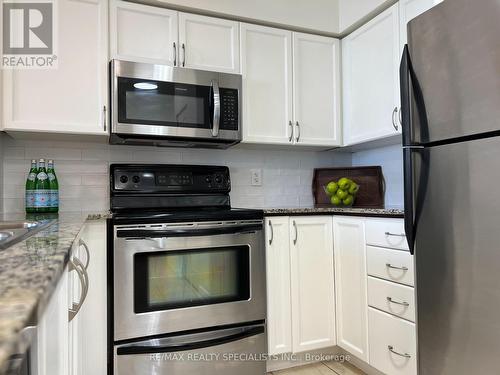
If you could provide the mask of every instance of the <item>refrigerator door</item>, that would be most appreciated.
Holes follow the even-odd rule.
[[[408,134],[405,144],[420,144],[443,141],[500,130],[500,53],[500,46],[498,40],[500,33],[500,0],[446,0],[408,23],[408,46],[410,78],[409,90],[405,91],[405,73],[401,73],[402,103],[403,118],[405,114],[405,96],[409,95],[409,109],[410,123],[404,123]]]
[[[416,234],[415,248],[419,374],[461,375],[480,374],[498,374],[500,365],[500,198],[498,187],[500,183],[500,169],[497,164],[500,159],[500,137],[483,139],[428,148],[413,152],[415,191],[424,192],[415,198]]]

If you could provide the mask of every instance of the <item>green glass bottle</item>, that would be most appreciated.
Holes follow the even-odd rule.
[[[54,160],[48,160],[47,177],[48,175],[50,194],[49,212],[53,212],[55,213],[59,211],[59,187],[57,178],[54,167]]]
[[[37,176],[35,182],[35,189],[34,193],[35,197],[35,212],[40,213],[44,213],[49,212],[50,196],[50,186],[45,165],[45,160],[40,158],[39,162],[39,166]]]
[[[34,158],[31,162],[31,167],[26,181],[25,190],[25,207],[26,213],[35,213],[35,197],[34,193],[35,189],[35,183],[37,172],[38,172],[37,163]]]

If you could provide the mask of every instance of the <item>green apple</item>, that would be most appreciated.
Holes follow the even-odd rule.
[[[339,199],[343,200],[345,198],[349,195],[348,192],[347,192],[343,190],[339,189],[336,193],[336,195]]]
[[[338,189],[338,184],[336,182],[332,181],[328,183],[326,187],[326,190],[328,194],[332,195],[336,193]]]
[[[334,195],[333,195],[330,200],[332,204],[336,206],[340,206],[342,202],[342,201],[338,196]]]
[[[342,201],[342,203],[346,206],[351,206],[354,202],[354,197],[352,195],[348,194],[347,197],[345,197]]]
[[[357,183],[352,182],[350,187],[348,191],[350,193],[348,194],[354,195],[358,192],[359,188],[359,185],[355,184]]]
[[[350,187],[351,184],[349,179],[344,177],[340,179],[339,178],[338,184],[339,188],[343,190],[348,191]]]

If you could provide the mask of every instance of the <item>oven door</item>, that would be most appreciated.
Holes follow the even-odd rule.
[[[239,141],[241,137],[239,122],[240,115],[239,110],[240,106],[241,76],[237,75],[139,63],[135,63],[113,60],[111,64],[112,74],[112,133],[123,136],[180,138],[185,139],[189,138],[215,140]]]
[[[158,225],[115,226],[114,243],[114,335],[115,341],[209,327],[262,320],[266,318],[265,256],[261,221],[242,221],[234,222],[181,223]]]

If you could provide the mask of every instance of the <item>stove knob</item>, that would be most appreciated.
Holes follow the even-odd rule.
[[[205,179],[206,183],[210,184],[212,181],[210,176],[207,176]]]
[[[220,184],[222,181],[222,177],[219,175],[218,174],[215,178],[215,182],[218,184]]]
[[[133,176],[132,179],[133,183],[134,183],[136,184],[140,182],[140,177],[138,176]]]
[[[125,175],[121,175],[119,181],[120,179],[120,182],[124,184],[128,182],[128,177]]]

